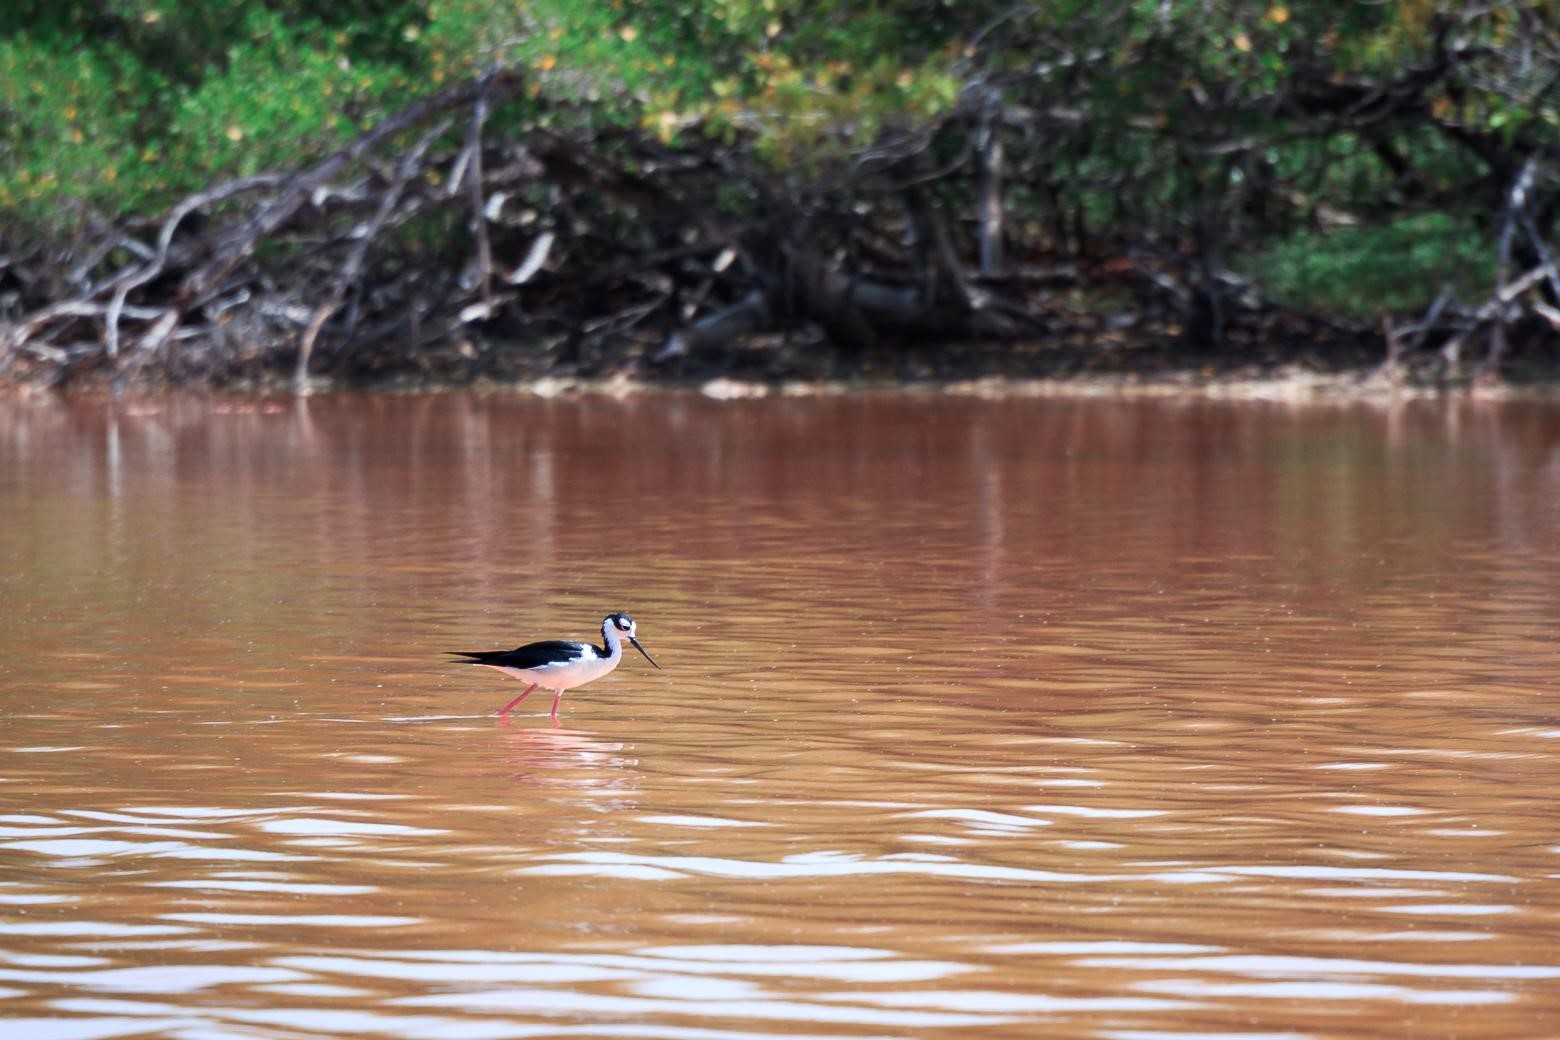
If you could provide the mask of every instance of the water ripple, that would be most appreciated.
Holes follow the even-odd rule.
[[[1553,792],[1555,640],[1560,618],[1560,408],[1510,401],[1313,406],[865,398],[714,403],[691,397],[535,400],[499,394],[285,399],[242,413],[190,398],[0,400],[0,711],[7,723],[0,763],[0,1033],[18,1040],[375,1036],[425,1040],[709,1040],[1096,1037],[1111,1040],[1366,1040],[1403,1035],[1534,1037],[1560,1016],[1553,924],[1560,888]],[[558,729],[540,711],[493,719],[514,684],[443,663],[440,650],[592,634],[604,610],[631,611],[663,671],[636,661],[567,697]]]

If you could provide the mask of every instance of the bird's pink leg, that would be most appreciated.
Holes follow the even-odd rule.
[[[564,692],[560,690],[556,692],[551,711],[551,718],[556,726],[558,723],[558,709]]]
[[[522,693],[506,705],[497,713],[499,717],[505,717],[508,713],[528,696],[539,684],[534,683]]]

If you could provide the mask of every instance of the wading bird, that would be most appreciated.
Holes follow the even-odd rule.
[[[491,667],[529,684],[526,690],[498,711],[498,715],[503,718],[539,686],[556,692],[550,716],[557,723],[559,706],[564,691],[588,683],[613,671],[622,660],[623,640],[628,640],[655,668],[660,667],[637,640],[635,620],[623,613],[613,613],[604,618],[601,631],[605,649],[588,642],[549,640],[530,643],[509,651],[447,652],[466,660],[459,662]]]

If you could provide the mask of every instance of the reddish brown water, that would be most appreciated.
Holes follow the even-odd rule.
[[[6,1040],[629,1037],[681,1040],[760,1038],[1531,1038],[1560,1035],[1560,646],[1560,407],[1535,404],[1344,406],[937,400],[476,399],[448,396],[249,402],[14,403],[0,406],[0,1030]],[[596,634],[603,613],[627,609],[664,672],[632,655],[615,674],[567,695],[557,730],[540,695],[504,723],[489,714],[520,689],[492,671],[447,665],[439,652]]]

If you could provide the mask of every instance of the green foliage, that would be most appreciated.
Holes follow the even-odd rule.
[[[1448,283],[1466,299],[1489,290],[1494,268],[1493,247],[1487,235],[1444,214],[1427,214],[1377,226],[1356,226],[1298,233],[1240,258],[1236,266],[1289,304],[1371,320],[1384,311],[1396,313],[1422,313]]]
[[[115,215],[153,211],[215,179],[300,164],[341,142],[417,96],[496,61],[527,66],[550,97],[582,103],[571,114],[583,121],[649,126],[669,141],[690,125],[725,138],[747,137],[776,163],[812,163],[849,154],[889,127],[945,111],[957,101],[960,40],[999,5],[926,2],[861,6],[844,0],[659,0],[638,4],[568,0],[377,0],[348,6],[323,0],[118,0],[15,0],[0,13],[0,208],[25,222],[59,229],[84,207]]]
[[[138,121],[132,103],[137,95],[160,88],[160,78],[118,54],[81,49],[53,51],[33,48],[12,39],[0,39],[0,154],[5,155],[4,176],[0,178],[0,208],[40,209],[76,200],[92,206],[115,202],[125,194],[119,178],[136,164],[136,151],[133,142]]]
[[[455,69],[444,53],[422,42],[433,4],[394,0],[346,6],[318,0],[209,4],[201,0],[125,0],[112,6],[86,2],[44,3],[21,0],[0,15],[0,210],[48,229],[70,223],[83,206],[117,215],[157,210],[176,197],[223,177],[294,165],[345,140],[388,111],[406,103]]]
[[[613,98],[612,114],[638,122],[670,142],[691,126],[729,141],[741,136],[757,142],[761,153],[778,163],[816,163],[867,143],[883,128],[947,110],[957,98],[958,82],[952,71],[966,29],[997,6],[984,3],[914,3],[861,5],[844,0],[656,0],[635,4],[537,0],[525,8],[533,31],[507,46],[503,56],[533,67],[551,95],[591,100]]]
[[[1488,269],[1477,226],[1499,192],[1467,193],[1490,164],[1443,129],[1505,141],[1552,140],[1560,128],[1560,97],[1534,33],[1560,34],[1558,9],[1533,0],[1473,9],[1436,0],[1372,4],[1349,0],[1101,0],[873,0],[360,0],[12,0],[0,6],[0,216],[6,224],[57,232],[91,209],[114,217],[155,213],[180,195],[232,175],[304,165],[416,98],[496,62],[529,69],[544,119],[647,128],[671,144],[688,133],[708,134],[787,173],[803,191],[811,177],[856,169],[862,152],[900,130],[961,112],[984,87],[994,89],[1029,128],[1011,133],[1012,197],[1030,200],[1009,225],[1082,227],[1102,241],[1145,240],[1178,249],[1212,240],[1244,243],[1242,262],[1297,300],[1364,313],[1392,300],[1412,309],[1444,276]],[[1436,68],[1439,25],[1460,18],[1455,38],[1479,57],[1427,90],[1413,119],[1372,125],[1361,116],[1394,92],[1373,89]],[[926,152],[930,164],[953,170],[966,160],[970,124],[952,121]],[[968,179],[947,198],[950,211],[969,214]],[[1358,225],[1315,233],[1318,214]],[[514,110],[493,114],[496,134],[520,116]]]

